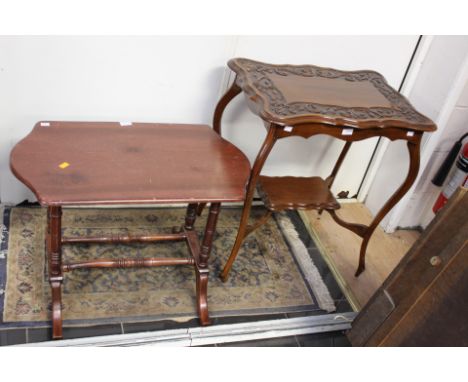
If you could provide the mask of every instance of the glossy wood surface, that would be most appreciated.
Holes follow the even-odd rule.
[[[61,224],[62,210],[60,206],[49,206],[47,213],[47,224],[46,245],[46,249],[48,264],[48,275],[51,288],[52,303],[51,308],[52,324],[53,322],[52,338],[57,339],[62,337],[62,301],[61,288],[63,280],[62,267],[61,231]]]
[[[195,263],[194,258],[144,258],[132,259],[123,258],[119,259],[104,259],[85,261],[66,264],[62,266],[62,272],[68,272],[72,270],[83,268],[123,268],[146,267],[168,266],[173,265],[194,265]]]
[[[362,238],[358,267],[354,276],[359,276],[365,269],[365,255],[370,238],[383,217],[398,203],[412,185],[418,174],[420,143],[424,132],[436,130],[436,126],[430,119],[416,111],[408,101],[394,89],[389,86],[382,75],[373,71],[343,71],[310,65],[273,65],[242,58],[234,58],[227,64],[237,75],[230,88],[220,100],[215,110],[213,124],[216,132],[221,133],[221,120],[224,109],[237,94],[243,92],[249,108],[264,120],[268,133],[260,149],[252,168],[238,232],[234,246],[221,274],[221,278],[226,281],[243,240],[259,224],[247,225],[255,188],[259,186],[259,192],[268,208],[275,211],[286,209],[317,209],[320,213],[324,210],[328,211],[335,222]],[[406,140],[410,161],[407,175],[404,181],[383,206],[369,225],[345,221],[336,214],[337,204],[329,191],[338,173],[352,142],[374,137],[383,137],[393,140]],[[264,164],[277,140],[292,137],[301,137],[307,139],[320,134],[324,134],[347,141],[330,174],[323,182],[317,178],[306,185],[304,179],[291,177],[273,179],[259,176]]]
[[[173,234],[135,235],[115,235],[99,237],[61,237],[61,224],[62,208],[58,206],[49,206],[47,217],[47,235],[46,240],[49,269],[49,280],[51,288],[52,306],[52,339],[62,339],[62,291],[63,273],[85,268],[122,268],[145,267],[174,266],[189,265],[194,266],[196,282],[196,292],[197,308],[201,325],[210,325],[208,306],[208,280],[209,272],[208,263],[221,205],[220,203],[211,203],[203,240],[200,247],[198,235],[194,228],[194,224],[197,217],[196,211],[198,207],[194,202],[187,206],[185,222],[181,228],[173,227]],[[184,239],[191,257],[185,258],[154,257],[150,258],[125,258],[111,259],[107,258],[91,259],[83,261],[62,263],[62,245],[67,245],[79,243],[86,243],[115,244],[137,242],[151,243],[165,241],[179,241]]]
[[[42,126],[38,123],[30,134],[15,146],[11,154],[11,168],[15,175],[33,191],[42,205],[140,204],[157,203],[235,201],[243,200],[250,167],[248,160],[240,150],[217,135],[209,126],[142,123],[134,123],[129,126],[122,126],[117,122],[47,122],[48,126]]]
[[[348,126],[358,128],[395,127],[423,131],[433,131],[436,127],[432,121],[414,109],[407,99],[390,86],[382,75],[374,71],[367,70],[353,71],[345,71],[311,65],[274,65],[243,58],[234,58],[228,62],[228,66],[237,74],[236,83],[243,91],[252,110],[267,122],[282,125],[296,125],[302,123],[322,123],[338,126]]]
[[[293,176],[278,177],[260,176],[258,183],[258,190],[267,208],[273,211],[279,211],[287,209],[329,209],[334,210],[341,207],[330,191],[323,179],[319,177],[291,177]]]
[[[208,306],[208,262],[222,201],[234,201],[243,200],[250,171],[249,161],[236,147],[224,140],[207,125],[179,125],[139,123],[126,124],[95,122],[47,122],[37,124],[31,133],[15,146],[11,154],[11,167],[16,176],[33,190],[41,204],[48,207],[46,239],[52,302],[52,338],[57,339],[62,338],[62,291],[63,273],[84,268],[113,268],[152,267],[174,265],[192,265],[195,271],[196,285],[196,302],[201,325],[210,325]],[[61,205],[171,203],[188,202],[184,225],[180,228],[175,227],[172,233],[145,235],[111,235],[99,237],[61,237]],[[103,258],[71,263],[62,263],[62,246],[78,243],[106,243],[115,244],[137,242],[149,243],[181,240],[186,242],[191,258],[123,258],[115,259]],[[198,211],[205,203],[210,203],[210,210],[201,246],[194,226]]]
[[[275,143],[278,129],[272,126],[268,130],[267,135],[258,153],[252,168],[249,179],[242,213],[238,231],[235,242],[231,251],[231,254],[226,263],[220,276],[223,281],[227,281],[229,272],[234,262],[238,252],[246,235],[252,231],[247,229],[248,221],[251,207],[257,183],[258,178],[265,162]],[[222,117],[222,110],[219,114],[215,113],[214,122],[214,126],[219,125],[220,121],[216,119]],[[225,98],[223,97],[220,102],[224,104],[222,108],[226,107],[227,103],[224,103]],[[235,83],[232,87],[236,87]]]

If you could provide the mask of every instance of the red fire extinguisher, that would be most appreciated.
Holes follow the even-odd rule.
[[[448,183],[441,192],[432,209],[434,213],[441,209],[456,190],[460,186],[468,187],[468,143],[466,143],[463,148],[458,157],[456,164],[456,168],[453,175]],[[459,142],[461,143],[461,139]]]

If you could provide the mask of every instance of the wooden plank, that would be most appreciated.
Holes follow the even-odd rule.
[[[353,345],[380,346],[466,346],[468,329],[467,320],[468,306],[466,296],[468,289],[468,248],[467,243],[468,223],[465,218],[468,205],[468,189],[460,188],[445,207],[439,213],[385,281],[382,286],[361,311],[353,324],[353,329],[348,333],[348,337]],[[373,313],[376,304],[383,293],[389,296],[395,307],[389,316],[382,320]]]
[[[466,298],[468,294],[468,242],[459,236],[458,243],[462,245],[444,269],[434,280],[426,290],[419,296],[417,300],[379,345],[384,346],[468,346],[468,305]],[[453,248],[447,248],[447,252],[453,252]],[[465,238],[467,225],[465,223]]]

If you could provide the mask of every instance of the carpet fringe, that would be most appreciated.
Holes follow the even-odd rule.
[[[336,307],[332,298],[318,270],[310,257],[307,249],[302,241],[300,240],[299,235],[290,219],[284,213],[277,214],[278,222],[303,272],[306,279],[314,293],[320,308],[328,312],[332,312],[336,310]]]

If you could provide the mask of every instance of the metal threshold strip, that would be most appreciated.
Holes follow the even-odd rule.
[[[326,332],[351,329],[351,324],[357,313],[353,312],[330,314],[293,318],[211,326],[137,333],[112,335],[106,336],[51,341],[20,345],[16,346],[41,347],[52,347],[111,346],[196,346],[225,343],[263,339]]]

